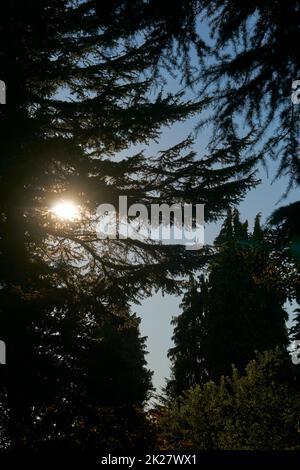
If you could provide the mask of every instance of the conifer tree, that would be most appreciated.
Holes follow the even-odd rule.
[[[233,364],[242,370],[253,356],[256,350],[262,351],[274,348],[278,346],[286,348],[288,341],[286,325],[287,314],[283,307],[287,296],[285,284],[282,280],[280,267],[276,263],[269,248],[267,233],[260,225],[260,215],[256,217],[253,233],[248,233],[247,224],[240,221],[239,213],[236,208],[234,211],[229,210],[227,216],[215,241],[215,256],[208,262],[207,273],[207,281],[198,285],[192,282],[182,305],[184,311],[172,322],[175,326],[173,338],[175,345],[169,352],[172,362],[172,377],[167,389],[173,396],[198,383],[203,385],[207,380],[217,380],[223,375],[230,374]]]
[[[153,156],[131,148],[159,138],[162,127],[185,119],[199,110],[199,103],[186,100],[181,93],[168,93],[159,83],[156,72],[165,61],[170,65],[176,56],[184,61],[186,47],[192,40],[199,50],[203,47],[195,35],[194,2],[185,2],[190,8],[182,8],[182,2],[175,1],[172,10],[157,7],[157,2],[35,0],[9,2],[1,9],[0,28],[0,76],[7,88],[6,104],[0,107],[0,138],[1,142],[0,239],[0,306],[1,337],[6,343],[9,368],[1,371],[3,381],[1,401],[9,445],[16,448],[30,446],[38,422],[44,422],[42,440],[51,440],[53,428],[47,415],[53,408],[65,417],[55,423],[57,435],[66,435],[76,417],[73,412],[82,399],[90,402],[95,409],[103,403],[108,392],[94,401],[90,389],[83,388],[79,377],[86,377],[89,366],[103,360],[102,332],[109,337],[113,323],[118,328],[132,321],[128,308],[129,303],[149,294],[153,287],[175,293],[179,288],[176,277],[199,267],[199,254],[184,248],[131,239],[99,240],[95,231],[95,211],[100,203],[116,204],[120,195],[127,196],[129,204],[142,203],[149,207],[151,203],[205,203],[207,221],[221,217],[229,205],[237,204],[255,183],[253,171],[255,155],[237,164],[237,156],[248,148],[249,141],[224,140],[221,150],[217,147],[209,154],[198,159],[188,139]],[[131,366],[136,372],[136,384],[124,401],[139,404],[148,397],[149,379],[143,364],[143,341],[138,338],[137,324],[133,329],[125,356],[136,347]],[[60,220],[51,209],[59,200],[72,200],[81,211],[77,220]],[[97,377],[98,385],[112,378],[99,368],[92,371]],[[120,377],[114,375],[113,384],[118,388]],[[123,308],[125,321],[119,319],[119,313]],[[111,344],[119,337],[116,331]],[[122,381],[122,392],[128,386]],[[90,357],[83,360],[89,350]]]
[[[187,291],[180,306],[183,311],[181,315],[173,318],[174,332],[172,339],[175,346],[169,350],[168,356],[172,363],[172,377],[167,384],[166,391],[169,396],[177,396],[184,391],[199,383],[203,383],[207,380],[207,375],[205,359],[205,352],[203,349],[203,345],[206,333],[205,327],[205,323],[207,312],[207,284],[203,275],[197,283],[194,279],[190,279]]]
[[[285,206],[281,207],[272,213],[269,219],[270,229],[273,236],[272,240],[276,256],[283,267],[282,277],[285,279],[287,294],[290,301],[295,301],[299,306],[300,302],[300,225],[299,221],[300,209],[300,204],[298,201]],[[290,330],[290,337],[292,341],[300,340],[300,322],[299,307],[295,309],[295,316],[293,321],[293,325]]]
[[[201,54],[201,62],[198,75],[199,91],[203,105],[211,110],[203,121],[204,126],[207,122],[213,123],[214,130],[212,141],[218,141],[231,130],[241,136],[245,131],[251,133],[252,143],[260,147],[262,160],[279,158],[278,176],[288,175],[290,179],[289,188],[296,187],[300,184],[299,135],[299,78],[300,60],[298,51],[300,12],[298,1],[290,0],[285,1],[255,0],[248,2],[240,2],[236,0],[199,0],[200,17],[208,22],[210,37],[210,47],[204,67]]]
[[[229,232],[229,238],[227,243],[223,234],[223,244],[218,247],[216,257],[211,267],[209,277],[209,305],[206,325],[207,331],[207,339],[206,348],[208,373],[211,378],[217,378],[224,374],[229,374],[233,363],[241,369],[253,356],[255,350],[261,351],[287,345],[287,333],[285,323],[287,315],[283,307],[286,297],[281,285],[280,272],[272,260],[264,239],[257,240],[257,236],[262,230],[257,216],[253,234],[247,234],[245,223],[240,222],[238,212],[235,211],[232,222],[232,228]],[[227,226],[231,223],[227,221]]]

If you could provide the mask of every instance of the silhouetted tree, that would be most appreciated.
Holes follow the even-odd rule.
[[[206,282],[202,279],[199,284],[192,281],[182,304],[183,312],[172,322],[175,326],[173,339],[176,345],[169,352],[172,362],[172,377],[167,389],[172,397],[197,383],[202,384],[211,379],[218,379],[223,375],[229,374],[233,363],[241,370],[250,361],[256,350],[263,351],[277,346],[286,347],[288,343],[286,324],[287,314],[283,306],[287,297],[285,283],[281,277],[281,271],[276,264],[269,248],[267,233],[260,227],[259,216],[256,217],[253,234],[248,233],[247,224],[240,221],[239,212],[235,209],[233,213],[230,209],[215,242],[216,251],[207,268],[208,277]]]
[[[260,227],[258,216],[255,222],[255,230],[252,235],[247,233],[246,225],[240,222],[238,212],[234,211],[233,217],[229,214],[221,232],[223,236],[216,239],[217,253],[210,270],[209,279],[209,306],[206,324],[207,332],[206,348],[208,373],[210,378],[217,378],[229,372],[232,364],[242,369],[253,356],[255,350],[261,351],[287,345],[287,333],[285,323],[287,315],[283,307],[286,296],[281,284],[280,272],[271,257]],[[230,218],[233,227],[228,231],[228,239],[226,240],[225,226],[230,227]]]
[[[256,161],[254,156],[238,164],[237,158],[250,144],[246,137],[242,143],[227,138],[221,151],[217,146],[208,156],[197,159],[189,138],[154,157],[130,148],[158,138],[162,127],[187,118],[199,109],[199,104],[185,100],[182,94],[169,94],[158,84],[156,71],[165,60],[170,65],[176,57],[183,59],[190,40],[201,49],[192,19],[195,12],[195,3],[175,1],[171,11],[153,0],[149,2],[106,1],[26,0],[20,3],[9,2],[1,9],[0,30],[0,75],[7,85],[7,103],[0,108],[1,167],[0,212],[0,286],[1,339],[6,340],[9,368],[1,371],[3,382],[1,401],[10,445],[15,448],[33,446],[37,429],[41,431],[39,439],[50,442],[56,435],[65,436],[73,425],[83,399],[95,410],[109,399],[116,405],[139,404],[148,397],[149,376],[144,367],[144,347],[136,326],[125,326],[133,321],[128,311],[129,301],[134,301],[149,293],[153,287],[173,292],[179,289],[176,277],[200,266],[198,253],[183,248],[135,239],[99,240],[95,230],[97,205],[104,202],[117,205],[119,195],[128,196],[128,203],[171,203],[197,202],[206,204],[206,220],[216,220],[230,205],[238,203],[255,181],[252,169]],[[81,218],[72,221],[60,220],[50,209],[59,199],[72,199],[80,208]],[[121,321],[118,313],[123,309],[126,313]],[[112,350],[117,343],[122,345],[119,351]],[[100,391],[95,399],[92,390]],[[86,414],[81,422],[88,423]],[[127,372],[130,380],[124,383]]]
[[[300,203],[296,202],[280,208],[273,212],[269,219],[269,223],[271,227],[273,236],[273,242],[275,254],[283,267],[283,271],[282,276],[286,283],[286,289],[288,293],[289,300],[295,301],[300,305],[300,216]],[[299,308],[297,308],[293,326],[290,330],[291,341],[300,340],[300,321]]]
[[[275,248],[285,252],[288,251],[290,258],[294,260],[294,262],[299,263],[300,253],[300,202],[298,201],[285,206],[281,207],[272,213],[269,219],[269,223],[271,227],[275,228],[277,235]]]
[[[236,0],[199,0],[201,19],[205,18],[209,26],[210,40],[210,48],[205,66],[203,66],[202,55],[197,79],[200,87],[199,94],[205,107],[210,107],[211,111],[203,121],[203,125],[208,121],[213,123],[214,130],[212,142],[220,141],[230,131],[242,136],[245,131],[250,133],[253,144],[260,146],[262,159],[280,157],[279,175],[289,175],[290,187],[300,185],[299,135],[299,118],[300,108],[298,104],[292,101],[292,94],[298,93],[292,86],[299,77],[300,60],[297,45],[300,39],[299,25],[300,19],[299,1],[290,0],[286,1],[255,0],[248,2],[240,2]]]
[[[167,384],[166,391],[169,396],[178,396],[181,392],[190,388],[199,383],[204,383],[207,378],[207,374],[205,356],[205,352],[203,346],[206,334],[206,328],[205,324],[208,306],[208,288],[204,276],[201,276],[198,282],[192,279],[190,280],[187,291],[180,306],[183,311],[181,315],[173,318],[172,323],[174,327],[174,333],[172,339],[175,346],[169,350],[168,355],[172,363],[172,377]]]

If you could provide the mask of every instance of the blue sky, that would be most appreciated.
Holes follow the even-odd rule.
[[[133,306],[134,310],[141,318],[141,334],[147,336],[148,364],[149,368],[154,371],[153,383],[158,392],[165,384],[165,380],[170,374],[170,363],[167,357],[167,353],[172,344],[171,340],[173,328],[170,322],[173,316],[177,316],[180,312],[180,305],[182,297],[166,295],[164,296],[160,293],[153,293],[152,297],[146,299],[138,306]],[[287,188],[288,182],[287,178],[274,179],[279,162],[268,161],[267,170],[262,165],[258,170],[258,177],[262,183],[247,193],[239,208],[243,220],[248,219],[250,229],[252,228],[255,216],[260,212],[263,224],[275,209],[283,205],[299,200],[299,190],[292,190],[284,200],[282,197]],[[145,151],[150,154],[171,147],[185,138],[194,131],[195,127],[200,120],[200,116],[195,116],[182,123],[178,123],[168,129],[164,129],[158,142],[149,146]],[[198,134],[195,144],[195,149],[199,157],[210,154],[206,147],[209,141],[211,131],[207,128]],[[217,223],[205,225],[205,243],[211,243],[219,232],[222,221]],[[205,23],[201,23],[198,28],[202,38],[211,43],[208,33],[209,29]],[[180,87],[175,79],[168,77],[168,89],[172,92],[179,91]],[[286,305],[291,320],[294,305]],[[190,91],[186,96],[188,100],[193,98],[193,95]],[[192,51],[192,61],[197,59]]]
[[[170,370],[170,365],[167,355],[168,350],[172,345],[172,327],[170,323],[172,318],[180,313],[180,307],[181,297],[168,295],[164,296],[159,292],[146,299],[139,305],[132,305],[133,310],[141,317],[141,332],[143,336],[147,336],[148,364],[149,368],[154,371],[153,382],[158,391],[165,383],[165,378],[169,378]],[[273,182],[278,163],[268,161],[268,175],[265,168],[259,168],[258,176],[262,181],[260,185],[247,193],[246,197],[239,207],[242,220],[247,219],[251,230],[256,214],[260,212],[262,216],[262,224],[268,217],[276,208],[299,199],[299,191],[294,190],[289,193],[288,197],[283,200],[281,198],[287,187],[288,179],[282,178]],[[154,155],[159,151],[164,150],[180,142],[193,132],[201,116],[195,116],[182,123],[178,123],[169,128],[164,128],[159,138],[147,146],[143,145],[134,146],[120,153],[117,158],[123,158],[142,150],[147,154]],[[206,129],[197,135],[195,143],[195,149],[199,157],[210,154],[206,148],[209,141],[210,129]],[[205,226],[205,243],[212,243],[220,228],[222,221],[216,224],[209,224]],[[167,86],[165,90],[172,93],[180,91],[180,86],[177,80],[166,74]],[[203,39],[211,43],[208,34],[209,29],[206,24],[200,23],[199,30]],[[190,90],[186,95],[186,99],[198,98]],[[60,90],[58,97],[65,99],[67,94],[65,90]],[[294,306],[287,306],[289,313],[293,311]],[[197,60],[194,52],[192,52],[192,61]],[[153,90],[153,97],[156,96],[158,90]]]
[[[160,293],[153,293],[152,297],[146,299],[138,306],[133,307],[135,311],[141,318],[141,334],[148,337],[147,344],[148,353],[147,357],[149,369],[154,370],[153,383],[158,392],[165,384],[165,380],[170,374],[170,365],[167,355],[168,350],[172,345],[171,337],[173,328],[170,323],[173,316],[177,316],[180,312],[179,305],[182,297],[166,295],[164,296]],[[263,224],[268,217],[276,208],[299,199],[299,191],[291,191],[286,199],[281,199],[287,187],[287,179],[282,178],[273,182],[277,167],[277,162],[268,162],[268,172],[264,167],[259,168],[258,177],[263,181],[256,188],[248,192],[244,200],[239,207],[242,220],[247,219],[251,229],[255,216],[259,211],[262,215]],[[147,153],[153,152],[170,147],[186,137],[193,130],[199,117],[194,117],[181,124],[177,124],[163,132],[158,143],[147,148]],[[205,154],[209,136],[208,131],[198,135],[195,148],[200,157]],[[205,243],[211,243],[219,231],[222,221],[216,224],[206,224],[205,229]],[[289,312],[292,313],[293,306],[287,306]]]

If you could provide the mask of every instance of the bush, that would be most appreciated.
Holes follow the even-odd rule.
[[[261,353],[246,366],[245,375],[240,375],[234,367],[230,378],[223,377],[218,384],[212,381],[207,383],[202,387],[198,385],[186,392],[166,407],[160,423],[160,434],[165,448],[182,450],[189,449],[199,450],[214,449],[232,450],[295,449],[300,449],[299,419],[300,415],[300,394],[293,380],[293,367],[287,354],[278,350]]]

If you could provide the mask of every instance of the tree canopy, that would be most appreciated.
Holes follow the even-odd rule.
[[[168,406],[162,414],[159,426],[162,444],[166,449],[197,450],[290,450],[299,449],[299,391],[292,382],[293,369],[289,356],[278,349],[274,351],[267,351],[260,354],[247,365],[245,372],[241,374],[235,367],[229,376],[217,382],[208,382],[203,386],[198,385],[192,388]]]
[[[299,185],[300,166],[299,161],[299,105],[292,102],[292,95],[295,91],[294,83],[299,77],[300,60],[298,51],[300,11],[298,1],[290,0],[285,1],[259,0],[240,2],[236,0],[199,0],[202,21],[208,23],[210,48],[205,66],[199,66],[199,75],[195,79],[199,84],[203,107],[209,107],[211,111],[208,118],[203,121],[212,123],[214,129],[212,142],[220,141],[230,128],[240,136],[249,132],[253,143],[260,150],[261,158],[266,162],[268,157],[272,159],[279,159],[278,176],[289,176],[289,188]]]
[[[289,172],[292,184],[299,184],[298,110],[288,99],[291,82],[299,68],[299,56],[295,51],[298,35],[299,6],[297,2],[262,1],[239,6],[236,1],[174,0],[171,7],[156,0],[113,1],[79,0],[26,0],[2,5],[0,23],[0,78],[6,84],[6,103],[0,107],[0,299],[1,337],[7,345],[8,368],[1,369],[1,416],[0,430],[3,446],[40,448],[46,445],[68,445],[82,448],[151,446],[151,434],[142,408],[151,391],[151,372],[147,370],[145,359],[145,338],[140,337],[139,322],[129,306],[158,289],[171,293],[179,293],[187,276],[207,263],[214,251],[205,247],[200,254],[182,246],[132,238],[100,239],[97,235],[97,207],[103,203],[117,205],[119,196],[127,196],[129,204],[205,204],[205,222],[220,220],[230,207],[237,206],[249,190],[258,184],[254,169],[262,155],[282,155],[280,173]],[[189,328],[192,319],[195,335],[202,335],[202,319],[194,317],[195,299],[200,302],[207,328],[212,331],[204,370],[197,357],[193,379],[185,380],[184,387],[225,372],[237,356],[230,348],[241,343],[237,336],[223,351],[224,362],[219,366],[214,357],[219,346],[221,324],[225,332],[231,320],[243,337],[244,345],[236,365],[246,364],[255,348],[285,344],[284,317],[281,290],[277,290],[278,271],[274,269],[264,248],[264,234],[257,219],[253,234],[249,236],[246,225],[241,223],[237,212],[229,213],[218,240],[219,260],[212,267],[208,289],[203,277],[200,294],[194,285],[183,301],[185,314],[177,325],[178,338],[181,325]],[[155,154],[144,149],[149,143],[158,140],[163,129],[209,108],[214,110],[206,122],[214,122],[214,135],[205,154],[198,155],[190,135]],[[201,83],[199,99],[191,99],[182,91],[170,91],[167,86],[167,73],[173,75],[177,70],[190,86]],[[52,208],[57,202],[71,200],[79,208],[80,216],[74,220],[60,219]],[[209,14],[213,45],[199,34],[197,20],[205,13]],[[195,72],[191,63],[192,48],[196,49],[200,67]],[[243,113],[246,119],[245,133],[238,128],[236,117]],[[280,127],[275,138],[268,133],[279,116]],[[216,314],[206,316],[206,289],[210,292],[210,311]],[[245,306],[245,291],[254,295]],[[255,342],[249,339],[249,331],[256,332]],[[246,306],[248,326],[243,323]],[[116,430],[111,442],[110,426]],[[177,368],[180,375],[185,365]]]
[[[154,287],[171,292],[179,290],[177,278],[199,265],[199,258],[195,252],[154,242],[133,239],[99,240],[95,228],[95,215],[98,205],[105,202],[116,205],[120,195],[127,196],[129,203],[195,203],[206,203],[206,220],[214,220],[221,216],[229,205],[237,203],[256,182],[253,170],[255,155],[240,163],[236,162],[237,147],[230,136],[222,149],[215,148],[209,155],[198,158],[189,137],[154,156],[133,147],[159,138],[163,127],[185,119],[198,111],[199,103],[186,99],[182,93],[168,93],[156,72],[164,61],[170,64],[175,57],[184,57],[187,45],[192,41],[200,50],[203,46],[195,34],[195,3],[175,1],[171,11],[154,1],[118,2],[26,0],[20,3],[11,2],[2,7],[0,23],[0,75],[7,88],[6,104],[0,108],[1,166],[0,215],[0,264],[1,338],[6,342],[9,368],[1,371],[3,382],[1,396],[3,419],[11,445],[17,448],[34,444],[36,432],[41,432],[40,440],[47,442],[59,435],[62,439],[81,417],[83,400],[87,398],[83,419],[86,429],[90,426],[88,404],[96,415],[100,406],[142,406],[151,388],[150,375],[145,366],[145,344],[139,334],[137,321],[130,312],[129,304],[150,293]],[[59,200],[72,200],[81,210],[77,220],[60,220],[51,208]],[[248,142],[246,138],[239,148],[247,149]]]
[[[288,344],[288,337],[286,325],[287,315],[284,304],[288,295],[285,288],[285,281],[282,277],[281,264],[273,257],[267,229],[263,229],[260,224],[260,216],[256,216],[253,232],[249,233],[247,222],[241,223],[238,210],[229,211],[215,242],[215,253],[207,266],[205,274],[201,276],[199,281],[193,279],[188,283],[187,290],[181,305],[182,313],[173,319],[174,331],[173,338],[175,345],[169,352],[172,363],[172,376],[166,388],[171,397],[197,384],[203,384],[209,380],[217,380],[223,375],[229,374],[233,364],[241,371],[251,359],[256,351],[263,351],[279,346],[285,348]]]

